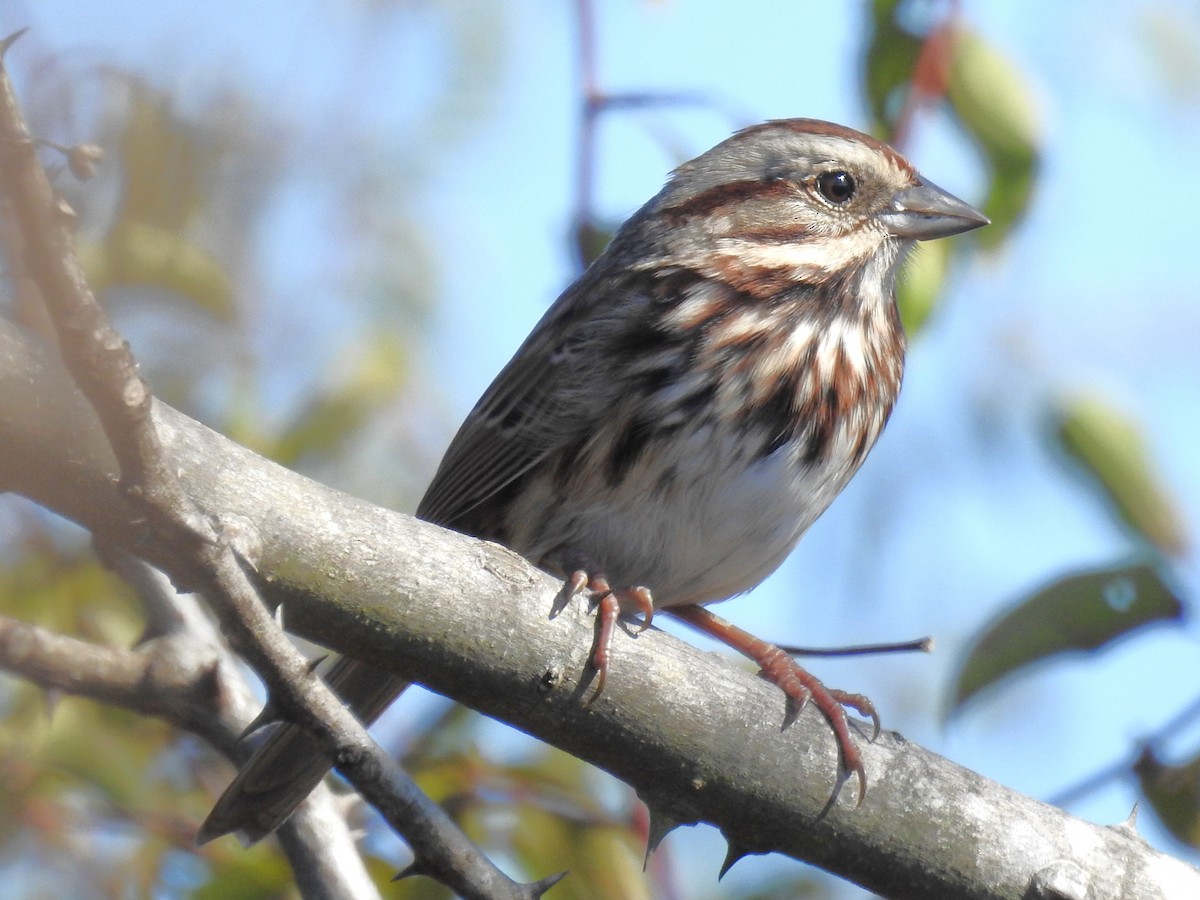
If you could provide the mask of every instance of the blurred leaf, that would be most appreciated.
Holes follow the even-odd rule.
[[[1065,399],[1055,411],[1055,432],[1058,443],[1079,465],[1092,482],[1104,492],[1120,520],[1165,553],[1178,556],[1186,551],[1189,541],[1184,522],[1151,459],[1140,427],[1132,418],[1098,395],[1090,394]]]
[[[464,751],[455,753],[436,761],[427,761],[420,770],[412,773],[416,782],[423,792],[437,802],[465,808],[474,802],[480,784],[490,778],[495,779],[495,773],[478,755]]]
[[[208,206],[216,169],[226,148],[215,137],[216,131],[203,131],[176,113],[169,98],[138,79],[131,77],[127,80],[131,93],[130,106],[120,135],[119,160],[124,179],[120,218],[156,226],[169,231],[180,232],[193,223]]]
[[[957,680],[949,714],[957,712],[966,701],[987,686],[1032,664],[1066,652],[1093,650],[1156,621],[1182,621],[1184,613],[1181,603],[1164,581],[1155,567],[1146,563],[1119,565],[1062,578],[1019,602],[984,629],[968,653]]]
[[[863,87],[872,118],[872,129],[877,133],[891,132],[891,125],[899,114],[923,41],[902,28],[897,21],[897,10],[903,5],[901,0],[876,0],[873,4],[864,62]]]
[[[574,248],[581,269],[587,267],[601,254],[613,237],[617,226],[611,223],[601,223],[590,219],[576,224],[574,231]]]
[[[301,457],[308,455],[333,456],[343,449],[346,441],[383,405],[394,398],[407,373],[408,348],[398,335],[386,330],[378,330],[363,338],[353,358],[337,368],[340,376],[338,383],[314,397],[295,419],[290,427],[267,452],[279,463],[294,466]]]
[[[52,793],[57,794],[64,775],[83,784],[99,790],[105,801],[118,809],[132,813],[144,808],[153,808],[162,787],[155,779],[147,777],[152,761],[174,738],[170,727],[161,721],[80,698],[66,698],[55,708],[44,744],[36,750],[53,781]]]
[[[253,193],[240,184],[235,191],[230,182],[246,174],[229,172],[229,158],[236,152],[236,159],[257,159],[245,137],[229,119],[236,105],[228,101],[191,122],[174,109],[172,99],[136,76],[122,75],[119,82],[125,93],[124,103],[110,115],[107,143],[116,145],[112,166],[106,166],[116,198],[116,209],[101,239],[82,248],[83,263],[92,288],[98,292],[129,285],[157,288],[190,302],[219,321],[230,321],[235,313],[231,282],[226,263],[200,242],[200,234],[231,247],[240,247],[227,220],[236,215],[239,224],[250,219],[244,200]]]
[[[918,334],[933,313],[948,270],[950,255],[950,243],[946,241],[930,241],[922,243],[907,266],[897,286],[897,302],[902,322],[907,335],[911,338]]]
[[[1138,26],[1142,33],[1145,52],[1144,60],[1154,69],[1170,98],[1182,104],[1194,104],[1200,97],[1200,32],[1194,10],[1185,8],[1176,9],[1164,4],[1153,4],[1140,11]]]
[[[181,232],[126,218],[109,232],[102,245],[85,245],[81,255],[90,286],[99,294],[110,288],[135,285],[156,288],[190,301],[218,321],[227,322],[234,318],[235,310],[230,279],[223,265],[209,252],[187,239]]]
[[[1177,839],[1193,848],[1200,848],[1200,756],[1180,766],[1170,766],[1160,763],[1147,746],[1134,767],[1142,792],[1163,824]]]
[[[559,813],[525,805],[519,812],[519,819],[513,828],[511,837],[513,848],[525,869],[532,877],[541,878],[566,869],[571,874],[554,890],[554,896],[567,900],[638,900],[651,897],[649,877],[643,871],[643,845],[631,828],[589,820],[574,820]]]
[[[978,146],[989,174],[989,191],[981,209],[992,219],[992,226],[979,232],[978,239],[986,246],[995,246],[1002,242],[1028,207],[1038,166],[1039,128],[1033,96],[1020,71],[1011,61],[973,32],[960,27],[957,36],[947,92],[947,96],[962,126]]]
[[[8,566],[0,566],[0,608],[5,614],[54,630],[105,643],[129,645],[138,637],[144,626],[139,603],[128,586],[105,569],[88,550],[66,551],[47,542],[31,542],[24,548],[25,553]]]
[[[600,898],[609,897],[615,900],[651,900],[650,884],[643,870],[643,849],[629,828],[593,825],[579,828],[571,857],[559,864],[561,868],[567,868],[576,876],[581,886],[586,886],[586,896]]]
[[[896,0],[876,0],[872,7],[863,69],[863,90],[872,115],[872,131],[887,137],[910,126],[910,113],[930,106],[945,97],[967,136],[979,147],[987,172],[988,195],[981,205],[994,225],[972,238],[992,247],[1002,242],[1027,206],[1036,173],[1036,132],[1032,104],[1016,69],[1006,59],[961,25],[956,15],[936,12],[930,6]],[[930,242],[899,284],[897,298],[905,328],[911,336],[919,332],[934,312],[950,265],[955,243]],[[922,28],[921,15],[930,19]],[[922,101],[906,109],[917,97]]]
[[[258,898],[286,896],[293,883],[292,871],[280,853],[263,843],[247,850],[235,844],[227,849],[205,848],[202,852],[210,864],[211,878],[188,895],[193,900],[254,900]]]

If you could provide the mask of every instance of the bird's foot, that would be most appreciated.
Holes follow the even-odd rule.
[[[555,606],[559,608],[583,590],[589,591],[597,612],[597,631],[592,653],[592,664],[596,672],[596,687],[587,701],[588,706],[597,699],[604,689],[612,656],[612,642],[618,620],[624,609],[632,608],[642,613],[642,619],[635,633],[641,633],[650,627],[654,612],[653,598],[649,589],[641,586],[613,589],[603,575],[591,575],[581,569],[572,572],[567,578]]]
[[[826,688],[822,682],[802,667],[783,650],[756,637],[700,606],[688,605],[668,608],[669,612],[701,631],[723,642],[759,665],[761,675],[779,687],[791,702],[785,722],[785,727],[797,717],[810,700],[826,719],[833,730],[839,753],[839,772],[831,803],[835,800],[843,784],[855,775],[859,779],[858,806],[862,803],[867,787],[867,778],[861,755],[850,733],[845,707],[871,719],[873,725],[872,742],[879,735],[880,720],[872,702],[864,696]]]

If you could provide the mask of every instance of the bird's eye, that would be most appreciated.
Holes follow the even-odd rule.
[[[823,172],[816,178],[816,187],[824,199],[835,205],[842,205],[846,203],[854,196],[857,186],[853,177],[847,172],[838,170]]]

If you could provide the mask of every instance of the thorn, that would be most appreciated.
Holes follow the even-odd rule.
[[[433,877],[433,869],[423,863],[420,859],[414,858],[413,862],[394,876],[390,881],[395,882],[415,876],[428,876]]]
[[[27,26],[17,31],[0,41],[0,62],[5,57],[9,48],[29,30],[29,26]]]
[[[681,821],[665,813],[656,810],[647,804],[647,808],[649,815],[649,823],[646,848],[643,869],[647,867],[650,856],[656,851],[664,838],[673,830],[683,824]]]
[[[721,880],[724,876],[738,861],[746,856],[751,854],[752,851],[745,849],[731,841],[728,841],[728,845],[727,853],[718,875],[718,880]]]
[[[1109,826],[1113,830],[1134,837],[1140,837],[1137,827],[1137,823],[1139,811],[1139,804],[1135,802],[1128,817],[1122,822]]]
[[[241,741],[244,740],[265,726],[272,724],[279,720],[279,715],[274,703],[269,698],[262,709],[240,734],[237,740]]]
[[[550,889],[567,876],[569,871],[565,870],[561,872],[525,886],[529,888],[532,897],[539,898],[545,894]]]
[[[308,660],[307,665],[307,673],[310,675],[314,673],[320,666],[323,662],[329,658],[330,654],[325,653]]]
[[[1139,811],[1139,802],[1135,801],[1129,815],[1122,824],[1124,826],[1136,831]]]

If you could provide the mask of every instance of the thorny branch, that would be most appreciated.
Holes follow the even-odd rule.
[[[50,313],[64,360],[74,380],[94,408],[119,464],[121,490],[145,517],[144,540],[169,546],[169,573],[176,585],[201,592],[231,635],[235,647],[263,677],[279,710],[314,734],[342,773],[408,841],[416,856],[415,869],[433,876],[466,897],[537,897],[543,889],[515,884],[485,858],[438,806],[426,798],[318,678],[312,677],[305,661],[278,628],[247,573],[254,563],[256,535],[225,517],[223,510],[202,511],[182,488],[150,415],[152,397],[127,343],[111,325],[86,282],[74,250],[72,211],[52,188],[37,157],[37,144],[26,128],[6,69],[0,67],[0,178],[22,238],[28,270]],[[20,31],[0,44],[0,57],[20,35]]]
[[[262,586],[270,598],[284,602],[292,629],[406,678],[525,731],[607,771],[634,787],[650,809],[652,847],[677,824],[701,821],[715,824],[730,841],[730,864],[745,853],[776,851],[808,861],[888,896],[980,897],[1009,900],[1046,896],[1060,874],[1073,876],[1097,900],[1127,897],[1200,896],[1200,872],[1149,847],[1131,828],[1096,826],[995,784],[889,732],[861,749],[875,787],[858,810],[849,799],[822,817],[836,760],[828,725],[812,710],[782,730],[783,704],[778,690],[724,659],[652,629],[636,638],[618,635],[620,660],[600,701],[585,708],[586,658],[594,623],[583,604],[572,604],[555,619],[546,616],[559,584],[510,552],[368,504],[277,466],[156,402],[153,408],[190,492],[247,519],[263,535]],[[112,459],[88,410],[42,348],[0,320],[0,439],[10,451],[4,485],[126,546],[138,537],[132,506],[113,489]],[[69,437],[74,443],[71,459],[55,452]]]

